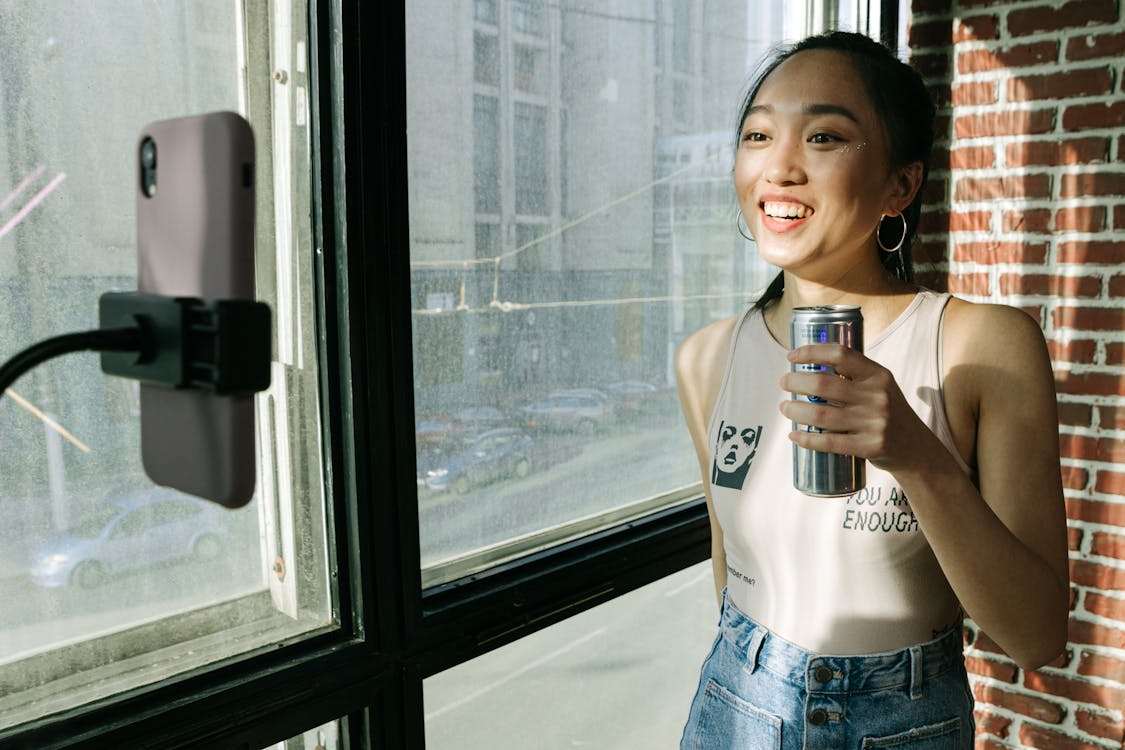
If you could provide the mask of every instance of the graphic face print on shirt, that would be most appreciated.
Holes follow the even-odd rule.
[[[719,427],[711,475],[712,485],[734,489],[741,489],[757,448],[761,436],[762,426],[740,428],[733,424],[721,421]]]

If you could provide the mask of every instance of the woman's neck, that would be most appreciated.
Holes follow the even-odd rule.
[[[789,321],[794,307],[833,305],[853,305],[861,307],[864,319],[865,338],[872,339],[895,320],[909,304],[919,289],[917,285],[901,281],[880,267],[879,272],[862,276],[844,283],[824,284],[797,278],[786,272],[784,292],[778,300],[765,309],[764,315],[766,324],[771,334],[785,346],[789,346]]]

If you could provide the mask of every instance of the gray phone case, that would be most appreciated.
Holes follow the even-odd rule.
[[[195,297],[206,300],[254,298],[254,139],[249,123],[236,113],[220,112],[155,122],[145,128],[138,139],[138,164],[141,144],[150,137],[156,144],[156,190],[148,196],[139,177],[137,184],[138,291],[176,297]],[[253,397],[213,396],[200,391],[140,386],[142,464],[152,481],[233,507],[244,505],[252,496],[256,478]]]

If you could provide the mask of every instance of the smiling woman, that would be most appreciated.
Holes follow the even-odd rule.
[[[961,654],[961,617],[968,614],[1020,663],[1033,669],[1056,656],[1065,642],[1067,607],[1066,540],[1052,374],[1042,335],[1031,318],[1012,308],[971,304],[914,285],[908,256],[931,154],[933,108],[920,76],[885,48],[860,34],[837,32],[806,39],[774,59],[753,86],[743,105],[733,177],[741,213],[762,257],[782,272],[747,313],[707,326],[686,339],[675,355],[681,400],[705,482],[712,529],[712,564],[722,615],[715,646],[706,660],[683,738],[684,747],[972,748],[973,703]],[[858,457],[867,461],[867,485],[849,497],[809,497],[791,484],[791,445],[814,451]],[[863,352],[836,344],[791,345],[789,323],[794,308],[841,305],[861,308],[866,346]],[[755,426],[754,450],[734,482],[717,470],[740,457],[728,449],[732,425]]]

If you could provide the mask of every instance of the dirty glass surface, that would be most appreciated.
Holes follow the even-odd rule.
[[[694,329],[744,310],[771,273],[737,231],[731,173],[737,112],[749,71],[772,44],[804,33],[803,10],[777,2],[651,0],[616,4],[503,0],[407,3],[408,140],[416,458],[424,583],[436,583],[698,494],[699,470],[678,406],[673,373],[674,348]]]
[[[226,109],[248,116],[257,140],[257,295],[271,304],[275,317],[273,386],[258,398],[259,473],[255,498],[244,508],[231,511],[149,482],[141,467],[137,384],[102,375],[95,353],[74,354],[48,362],[22,377],[0,399],[0,729],[329,624],[310,292],[308,165],[304,6],[273,2],[270,12],[227,0],[156,4],[136,0],[91,4],[52,0],[32,3],[0,2],[0,356],[1,360],[49,336],[97,328],[97,299],[103,292],[136,290],[135,212],[137,135],[147,122]]]

